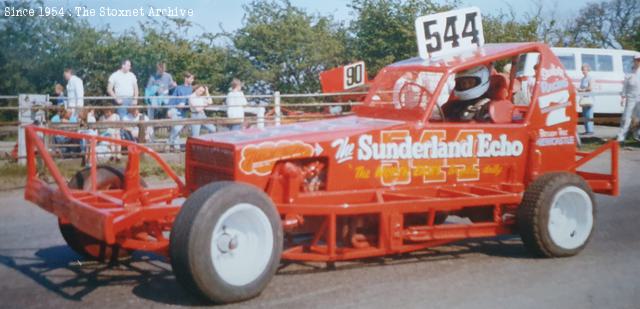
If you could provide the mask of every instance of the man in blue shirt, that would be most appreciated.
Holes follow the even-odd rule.
[[[164,97],[166,98],[158,98],[148,99],[148,103],[151,105],[148,110],[148,115],[151,120],[155,119],[157,111],[155,107],[162,105],[166,105],[169,100],[165,96],[169,96],[170,91],[176,87],[176,85],[171,74],[166,71],[166,64],[163,62],[158,62],[156,66],[156,72],[150,76],[145,89],[145,96],[157,96]]]
[[[184,83],[176,87],[173,96],[175,97],[170,100],[169,104],[171,107],[168,111],[167,116],[172,120],[182,119],[185,115],[185,112],[188,108],[188,98],[186,98],[192,94],[192,83],[194,82],[195,76],[189,72],[185,72],[184,77]],[[182,125],[176,125],[172,127],[168,141],[171,151],[175,150],[177,145],[177,150],[180,150],[179,135],[184,126]]]

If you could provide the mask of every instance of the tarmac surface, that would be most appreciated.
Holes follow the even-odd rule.
[[[329,270],[322,264],[299,264],[283,267],[259,297],[243,303],[233,304],[227,307],[344,308],[361,307],[378,308],[640,308],[640,150],[622,150],[621,155],[621,196],[616,198],[597,195],[598,210],[593,237],[584,251],[575,257],[559,259],[537,259],[528,253],[517,236],[465,241],[405,256],[337,264],[336,270]],[[55,217],[23,200],[22,191],[0,192],[0,308],[74,308],[78,307],[139,308],[191,307],[205,305],[185,292],[176,282],[169,265],[162,257],[139,254],[117,266],[109,266],[84,260],[67,247],[59,233]],[[604,166],[604,160],[595,165]]]

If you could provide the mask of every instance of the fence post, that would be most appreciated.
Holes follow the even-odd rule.
[[[138,128],[138,136],[135,138],[137,138],[139,143],[145,143],[146,141],[146,131],[147,125],[142,122],[141,122],[137,124]]]
[[[281,110],[280,106],[281,102],[280,92],[279,91],[275,91],[274,93],[274,97],[275,121],[276,126],[280,126],[281,120]]]

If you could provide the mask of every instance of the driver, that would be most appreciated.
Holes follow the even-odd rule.
[[[481,112],[482,109],[487,107],[490,100],[487,96],[488,91],[490,87],[490,78],[491,66],[481,65],[456,74],[455,79],[455,85],[453,93],[459,100],[447,103],[443,107],[443,112],[446,118],[450,120],[469,121],[473,119],[484,121],[483,117],[488,117],[488,113]]]

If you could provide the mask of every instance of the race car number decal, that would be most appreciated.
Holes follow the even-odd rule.
[[[365,84],[365,80],[364,76],[365,72],[365,63],[362,61],[344,66],[343,77],[343,89],[347,90],[353,88],[364,85]]]
[[[431,57],[437,57],[445,54],[454,53],[478,47],[484,44],[483,30],[480,11],[477,7],[456,10],[424,16],[416,18],[415,25],[419,54],[421,58],[427,59]]]
[[[314,154],[314,148],[312,145],[297,141],[286,141],[266,142],[256,145],[248,145],[243,148],[241,154],[241,159],[239,165],[241,171],[246,174],[254,174],[260,176],[264,176],[270,174],[275,163],[280,160],[301,157],[307,157]]]

